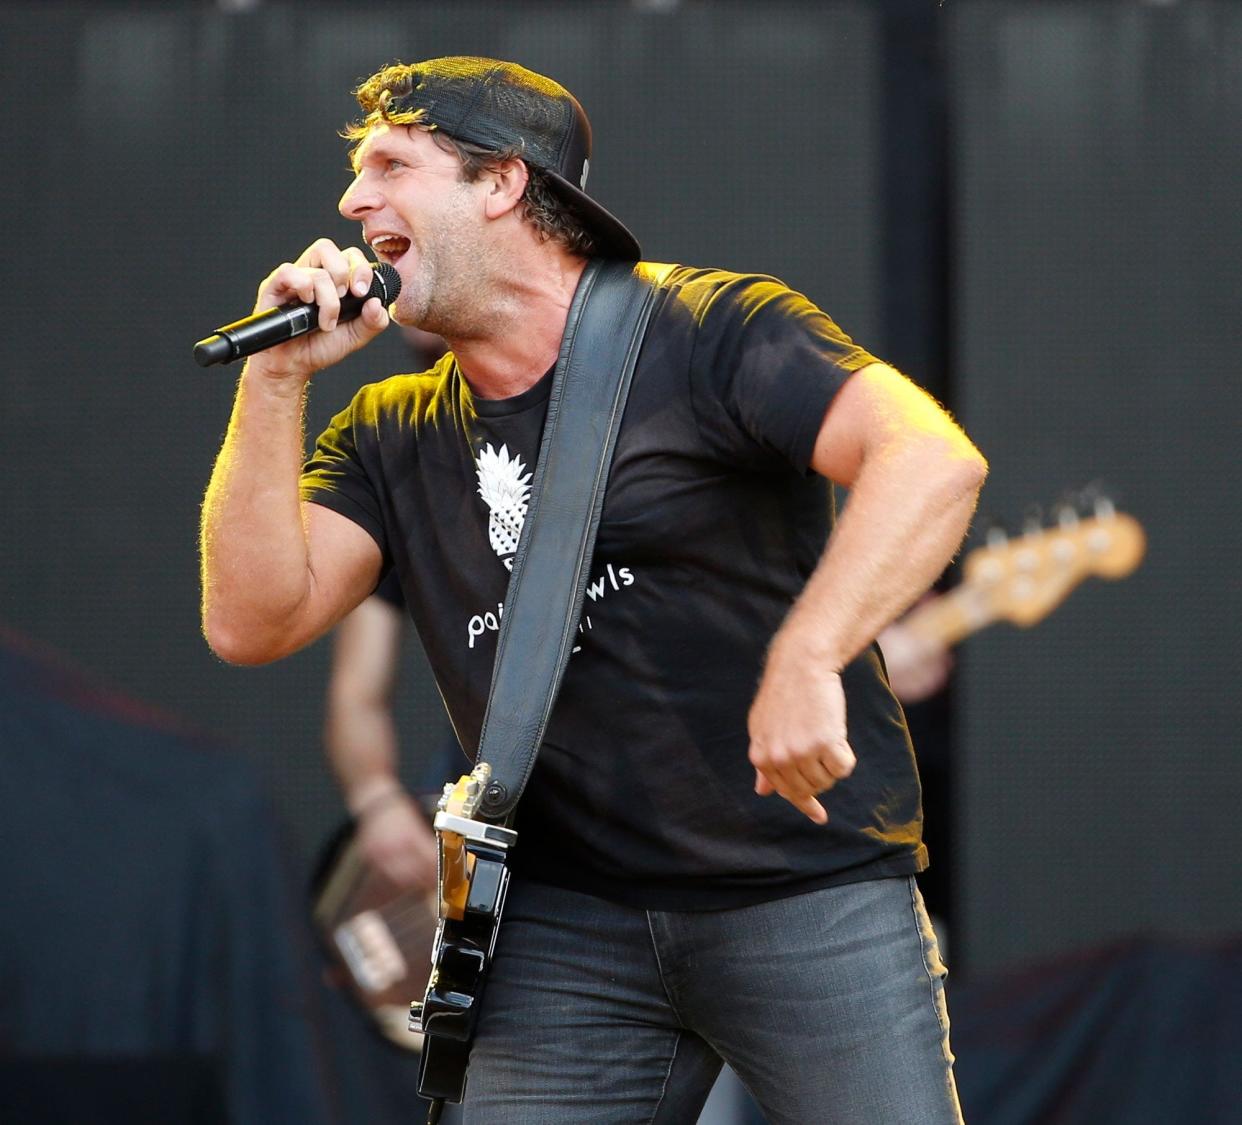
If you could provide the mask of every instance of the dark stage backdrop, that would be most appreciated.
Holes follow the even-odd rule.
[[[967,644],[962,664],[958,782],[962,953],[973,971],[1145,929],[1193,935],[1242,930],[1242,873],[1237,846],[1242,787],[1238,732],[1239,525],[1236,481],[1240,407],[1242,244],[1238,186],[1242,183],[1242,9],[1231,3],[1150,4],[957,3],[950,27],[956,178],[956,401],[964,422],[993,462],[984,507],[994,515],[1019,518],[1025,507],[1102,477],[1149,531],[1149,556],[1135,576],[1115,586],[1095,581],[1029,635],[1002,627]]]
[[[353,242],[358,232],[334,212],[347,181],[345,145],[334,133],[354,114],[350,88],[383,62],[462,52],[510,57],[556,76],[582,97],[596,129],[591,188],[638,232],[649,258],[772,272],[809,293],[861,341],[882,352],[877,333],[876,30],[867,6],[767,2],[694,5],[674,14],[640,13],[624,3],[266,5],[254,13],[225,15],[205,5],[28,4],[0,8],[0,85],[6,137],[0,196],[11,309],[0,344],[5,500],[0,566],[0,618],[144,698],[249,751],[265,768],[308,853],[341,812],[320,751],[321,700],[328,654],[325,643],[268,669],[231,669],[211,657],[198,632],[196,533],[199,502],[229,413],[235,371],[195,367],[189,345],[212,328],[247,311],[260,278],[320,235]],[[312,435],[362,382],[405,368],[402,343],[394,332],[316,381],[309,410]],[[411,752],[447,737],[439,700],[417,652],[411,651],[401,716]]]

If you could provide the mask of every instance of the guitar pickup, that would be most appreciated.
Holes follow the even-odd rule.
[[[485,858],[477,852],[465,907],[466,914],[482,915],[489,918],[497,915],[503,903],[509,873],[502,857],[498,859]]]

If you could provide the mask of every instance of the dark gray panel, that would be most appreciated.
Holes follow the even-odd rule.
[[[993,465],[982,507],[991,514],[1017,516],[1028,505],[1102,477],[1149,530],[1149,556],[1135,576],[1117,585],[1090,583],[1048,621],[1026,636],[1004,627],[968,643],[963,656],[958,870],[963,906],[961,945],[973,970],[1144,930],[1202,934],[1242,928],[1236,821],[1242,796],[1237,649],[1239,532],[1234,482],[1241,397],[1238,370],[1242,245],[1237,199],[1242,176],[1242,13],[1235,4],[1197,2],[1172,5],[973,3],[957,6],[951,35],[958,181],[957,408]]]
[[[639,232],[649,257],[772,272],[807,291],[863,342],[875,339],[873,20],[863,7],[719,3],[670,14],[640,14],[624,4],[274,5],[231,16],[203,7],[46,5],[0,10],[1,86],[11,147],[0,182],[5,243],[20,310],[0,342],[7,500],[0,588],[5,622],[63,650],[124,688],[247,747],[269,768],[304,839],[318,837],[339,808],[320,756],[321,699],[328,654],[324,643],[268,669],[227,669],[209,655],[197,631],[196,512],[229,411],[234,373],[194,367],[189,345],[217,324],[245,312],[261,276],[321,234],[351,242],[357,231],[334,212],[346,179],[345,145],[335,133],[356,111],[350,88],[383,62],[453,53],[507,55],[557,76],[578,93],[592,115],[597,141],[591,188]],[[365,381],[401,368],[406,360],[395,332],[316,381],[308,425],[313,433]],[[413,652],[402,723],[413,743],[443,737],[439,698]]]

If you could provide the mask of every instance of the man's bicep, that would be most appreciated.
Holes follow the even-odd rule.
[[[847,488],[854,482],[864,461],[870,454],[895,442],[927,440],[970,447],[969,441],[945,411],[924,391],[896,370],[883,363],[872,363],[858,370],[844,383],[829,405],[815,442],[812,466],[818,473]]]

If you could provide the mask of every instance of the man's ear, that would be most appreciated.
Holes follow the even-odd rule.
[[[518,157],[503,161],[482,174],[490,182],[485,197],[485,212],[488,218],[498,218],[512,211],[521,199],[529,179],[529,174],[524,161]]]

